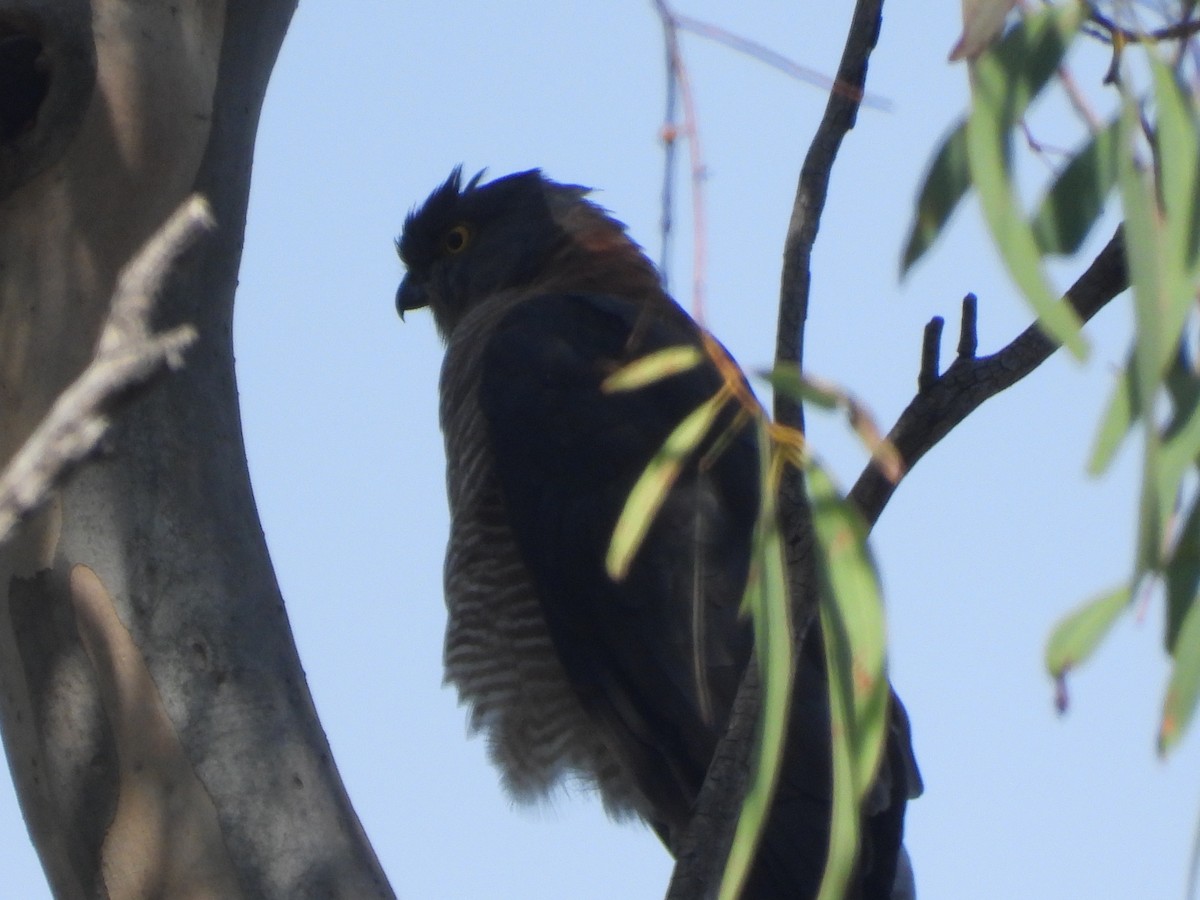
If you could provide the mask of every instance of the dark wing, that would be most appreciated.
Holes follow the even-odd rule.
[[[727,719],[751,646],[750,626],[738,616],[758,504],[758,456],[753,430],[744,428],[704,473],[692,458],[652,527],[626,580],[615,584],[603,568],[612,530],[634,482],[675,426],[722,385],[710,363],[633,392],[605,394],[599,387],[605,376],[631,360],[667,346],[698,343],[698,334],[687,319],[641,319],[633,302],[598,295],[545,295],[524,302],[502,320],[486,348],[479,392],[509,521],[538,593],[555,645],[584,706],[620,741],[618,749],[656,813],[654,825],[666,842],[690,820],[691,808]],[[745,898],[805,898],[815,896],[825,864],[831,800],[828,697],[819,627],[809,628],[797,672],[783,774]],[[864,814],[864,845],[854,897],[889,898],[901,841],[906,798],[920,791],[902,705],[893,696],[892,727],[875,807]],[[702,647],[705,665],[697,679],[694,647]],[[713,714],[706,715],[702,692],[707,692]]]
[[[690,460],[645,540],[627,577],[617,584],[606,574],[604,562],[613,529],[634,482],[676,425],[720,388],[721,377],[709,363],[636,391],[604,394],[600,386],[605,377],[627,362],[664,347],[699,343],[698,332],[687,319],[638,319],[639,305],[618,298],[593,295],[544,295],[523,303],[503,319],[486,346],[479,396],[494,451],[494,461],[513,532],[534,581],[555,645],[584,706],[619,739],[617,749],[655,811],[655,825],[664,837],[687,822],[750,651],[751,633],[737,613],[748,571],[751,534],[758,507],[758,458],[752,429],[744,428],[704,473]],[[696,678],[695,647],[701,646],[705,665]],[[704,691],[717,714],[705,715]]]

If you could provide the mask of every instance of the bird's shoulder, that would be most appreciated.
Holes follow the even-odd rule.
[[[606,484],[626,491],[675,426],[722,387],[721,374],[706,360],[686,371],[670,375],[636,390],[614,391],[605,380],[626,365],[657,351],[678,346],[702,347],[701,331],[682,310],[654,307],[626,297],[600,293],[544,293],[511,305],[496,319],[480,349],[478,402],[508,478],[515,478],[531,466],[542,466],[541,474],[555,473],[568,485],[583,477],[604,477]]]

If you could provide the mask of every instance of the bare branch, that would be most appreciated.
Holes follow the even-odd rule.
[[[809,263],[828,189],[830,173],[844,135],[854,125],[865,82],[868,59],[879,34],[882,0],[857,0],[836,79],[839,89],[831,92],[826,109],[803,163],[785,244],[775,364],[802,364],[803,331],[810,286]],[[684,900],[713,896],[720,882],[745,793],[761,703],[756,661],[752,661],[740,685],[729,728],[718,746],[697,802],[690,826],[673,849],[678,862],[667,895],[670,900]],[[815,606],[813,591],[816,584],[811,523],[802,474],[794,467],[787,467],[780,489],[780,522],[788,559],[790,597],[797,610],[794,646],[800,646]],[[775,418],[778,424],[803,429],[802,406],[778,393],[775,402]]]
[[[720,883],[750,775],[750,761],[761,711],[761,686],[756,655],[751,657],[734,701],[728,728],[717,746],[695,805],[695,811],[678,847],[673,848],[676,864],[665,900],[693,900],[714,897]]]
[[[975,307],[973,295],[964,300],[963,323],[958,356],[946,372],[929,384],[922,385],[887,437],[900,453],[905,474],[929,450],[982,403],[1016,383],[1045,361],[1059,346],[1034,323],[995,355],[975,358]],[[1066,299],[1085,322],[1128,287],[1122,230],[1118,231],[1066,294]],[[890,481],[874,462],[868,464],[849,494],[869,525],[874,525],[899,482]]]
[[[959,358],[974,359],[976,355],[978,346],[977,325],[977,298],[973,293],[969,293],[963,298],[961,313],[960,334],[957,354]]]
[[[918,382],[919,390],[924,390],[935,382],[939,376],[940,370],[940,345],[944,324],[944,319],[937,315],[928,322],[924,329]]]
[[[811,283],[810,261],[827,195],[831,172],[845,134],[854,126],[865,84],[868,59],[878,39],[883,0],[857,0],[836,80],[853,91],[831,92],[823,116],[802,166],[784,248],[775,360],[775,366],[793,364],[803,371],[803,343]],[[810,516],[802,471],[789,465],[781,478],[779,503],[780,523],[789,569],[789,589],[795,611],[796,647],[800,646],[816,603],[811,587],[816,584]],[[777,391],[774,402],[774,419],[780,425],[804,431],[804,415],[801,403]]]
[[[682,105],[682,132],[688,143],[691,172],[691,188],[693,225],[692,294],[692,315],[699,323],[704,324],[704,296],[706,285],[706,210],[704,185],[707,175],[703,158],[694,99],[688,70],[683,60],[678,39],[679,24],[677,15],[665,0],[652,0],[663,26],[669,77],[678,89],[679,100]],[[664,202],[670,202],[669,187],[674,159],[673,148],[678,131],[673,120],[664,122],[663,135],[669,139],[664,188]],[[669,92],[668,114],[673,113],[674,101]],[[664,249],[670,232],[664,230]],[[664,212],[664,221],[669,223],[669,214]]]
[[[793,363],[803,368],[803,337],[811,282],[810,261],[828,191],[830,175],[843,138],[855,123],[865,80],[868,60],[879,34],[882,0],[858,0],[836,79],[846,90],[831,92],[823,117],[803,163],[785,242],[775,360],[776,364]],[[787,398],[776,397],[775,418],[780,425],[803,428],[803,414],[799,404]]]
[[[1108,41],[1114,43],[1118,41],[1126,43],[1155,43],[1176,40],[1187,40],[1200,32],[1200,20],[1191,18],[1193,5],[1185,6],[1182,18],[1168,25],[1148,32],[1123,27],[1091,5],[1089,13],[1089,20],[1108,33]]]
[[[666,98],[664,118],[660,136],[664,146],[663,177],[661,197],[661,244],[659,268],[665,288],[669,290],[674,200],[674,175],[678,143],[677,109],[678,103],[678,82],[675,76],[675,60],[670,51],[670,45],[667,41],[666,66]]]
[[[802,165],[784,248],[775,360],[776,367],[793,363],[803,372],[803,341],[811,284],[810,261],[826,199],[832,169],[845,134],[854,126],[865,87],[868,60],[879,36],[883,0],[857,0],[835,80],[845,89],[830,93],[824,113]],[[794,646],[800,648],[816,607],[815,587],[816,581],[812,526],[803,474],[797,466],[787,466],[781,479],[779,498],[780,527],[787,557],[789,588],[795,626]],[[774,399],[774,419],[780,425],[804,431],[804,413],[801,403],[778,391]]]
[[[12,458],[0,478],[0,545],[8,540],[17,525],[47,500],[49,496],[97,447],[111,426],[111,414],[137,391],[168,370],[182,366],[182,354],[196,339],[196,331],[187,324],[154,336],[150,331],[149,320],[153,305],[173,262],[203,233],[215,226],[207,202],[196,194],[186,201],[120,272],[109,315],[100,335],[94,358],[81,375],[59,396],[42,422]]]
[[[683,15],[675,15],[675,21],[678,28],[711,40],[759,61],[791,77],[833,92],[843,92],[850,98],[859,100],[862,105],[885,111],[891,108],[890,101],[864,92],[860,86],[843,84],[815,70],[802,65],[762,44],[705,21]]]

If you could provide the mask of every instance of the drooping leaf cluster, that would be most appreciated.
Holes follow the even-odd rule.
[[[1194,343],[1187,336],[1195,329],[1200,285],[1200,116],[1195,93],[1187,77],[1190,6],[1173,27],[1141,32],[1114,24],[1090,4],[1068,0],[1029,14],[969,63],[971,109],[938,149],[920,194],[902,265],[904,272],[929,251],[967,191],[975,190],[993,242],[1016,286],[1037,314],[1042,328],[1081,359],[1087,352],[1078,317],[1045,275],[1047,256],[1076,254],[1100,216],[1114,204],[1120,209],[1135,325],[1132,347],[1098,430],[1090,471],[1103,474],[1128,436],[1137,432],[1142,448],[1137,534],[1129,578],[1061,620],[1049,639],[1046,656],[1050,673],[1061,680],[1100,644],[1109,628],[1144,590],[1159,585],[1167,606],[1165,645],[1174,662],[1164,701],[1157,742],[1163,753],[1176,743],[1193,715],[1200,692],[1200,500],[1195,487],[1200,459],[1200,379]],[[1109,81],[1117,96],[1117,111],[1110,120],[1093,129],[1052,180],[1032,212],[1027,212],[1014,185],[1021,131],[1029,105],[1055,83],[1069,49],[1096,36],[1098,28],[1114,49]]]
[[[781,768],[791,695],[794,645],[785,560],[776,508],[783,468],[792,465],[804,468],[818,547],[819,610],[830,695],[834,801],[826,869],[819,898],[831,900],[844,896],[859,848],[859,812],[879,766],[885,741],[889,698],[884,617],[876,568],[865,543],[867,530],[860,515],[836,487],[828,472],[809,454],[801,433],[772,424],[763,408],[745,389],[739,372],[715,341],[707,341],[708,356],[725,374],[725,385],[678,424],[635,484],[615,527],[608,558],[609,574],[622,578],[683,466],[709,440],[726,403],[740,408],[730,427],[753,427],[758,434],[760,511],[755,529],[750,576],[742,605],[752,619],[762,690],[762,713],[753,772],[719,894],[720,898],[736,898],[749,871]],[[773,372],[769,377],[776,389],[829,408],[846,407],[859,434],[878,457],[889,449],[858,405],[834,388],[809,381],[793,369]],[[706,357],[687,347],[676,347],[639,359],[608,377],[606,390],[634,390],[697,365]],[[719,452],[723,438],[718,434],[709,453]]]

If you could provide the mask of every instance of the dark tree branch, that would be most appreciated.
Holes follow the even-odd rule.
[[[803,339],[811,282],[810,261],[827,195],[832,168],[844,136],[855,123],[865,83],[868,59],[879,35],[882,0],[860,0],[856,5],[836,81],[844,89],[831,92],[823,117],[804,160],[785,241],[775,360],[776,364],[795,364],[803,369]],[[779,424],[803,428],[803,412],[799,404],[780,394],[775,400],[775,418]]]
[[[876,44],[880,31],[882,0],[860,0],[856,4],[836,79],[845,89],[831,92],[820,124],[811,143],[802,166],[784,248],[775,360],[775,365],[794,365],[803,371],[803,342],[811,285],[811,257],[827,196],[831,172],[845,134],[854,126],[865,84],[869,57]],[[796,647],[800,646],[816,605],[813,589],[816,583],[810,513],[802,471],[793,466],[785,467],[780,487],[780,526],[787,556],[790,595],[795,613]],[[775,393],[774,416],[778,424],[804,431],[804,414],[802,404],[781,392]]]
[[[977,326],[977,298],[973,293],[969,293],[964,298],[961,311],[960,335],[957,353],[958,357],[968,359],[974,359],[977,352],[978,343]],[[939,376],[936,368],[933,374],[935,379]]]
[[[0,545],[7,541],[18,524],[46,501],[51,493],[96,449],[110,428],[112,414],[138,390],[169,370],[182,366],[182,354],[197,338],[191,325],[182,325],[157,335],[150,332],[149,321],[154,302],[175,260],[205,232],[215,226],[207,203],[197,195],[185,202],[144,246],[120,274],[108,318],[101,333],[94,358],[80,376],[60,395],[42,422],[11,459],[0,478]]]
[[[975,297],[970,295],[964,300],[962,328],[958,356],[945,373],[929,382],[923,363],[920,388],[887,437],[903,460],[902,472],[908,472],[922,456],[986,400],[1008,388],[1034,370],[1060,347],[1034,323],[997,354],[975,358],[976,336]],[[1065,298],[1085,322],[1128,287],[1122,231],[1118,231],[1067,293]],[[886,476],[874,462],[868,464],[849,494],[869,525],[874,525],[899,482]]]
[[[1126,28],[1117,24],[1114,20],[1100,12],[1094,5],[1090,5],[1089,20],[1108,33],[1110,43],[1115,38],[1126,43],[1154,43],[1175,40],[1187,40],[1200,32],[1200,20],[1192,19],[1191,15],[1194,4],[1189,4],[1184,9],[1182,17],[1169,25],[1147,32]]]
[[[857,0],[836,80],[845,89],[831,92],[823,116],[802,165],[784,247],[775,360],[776,366],[793,364],[803,371],[803,341],[811,287],[811,257],[827,195],[832,169],[845,134],[854,126],[866,81],[868,59],[878,40],[883,0]],[[779,500],[780,527],[787,557],[790,596],[793,608],[796,647],[800,647],[816,607],[815,587],[816,582],[812,527],[803,473],[795,466],[787,466],[781,480]],[[779,391],[774,398],[774,418],[778,424],[803,431],[805,424],[802,404]]]
[[[859,0],[856,5],[836,78],[837,90],[831,91],[824,114],[804,160],[785,242],[775,363],[802,365],[803,336],[811,282],[810,260],[827,194],[831,171],[844,135],[853,127],[862,98],[869,56],[879,36],[882,0]],[[761,694],[756,661],[752,660],[739,689],[729,727],[718,747],[699,796],[690,826],[674,850],[678,862],[667,895],[670,900],[713,897],[719,886],[746,790],[761,704]],[[802,472],[788,466],[780,490],[780,525],[785,544],[796,627],[794,645],[799,648],[815,608],[815,567],[811,521]],[[780,424],[803,429],[802,406],[777,393],[774,418]]]
[[[761,685],[756,657],[751,657],[734,702],[727,731],[716,748],[687,830],[679,844],[673,851],[677,861],[666,896],[667,900],[705,900],[715,897],[722,878],[750,775],[750,760],[755,743],[756,728],[761,712]]]
[[[940,344],[945,320],[939,316],[931,319],[924,329],[918,382],[919,390],[925,390],[937,380],[940,370]]]

